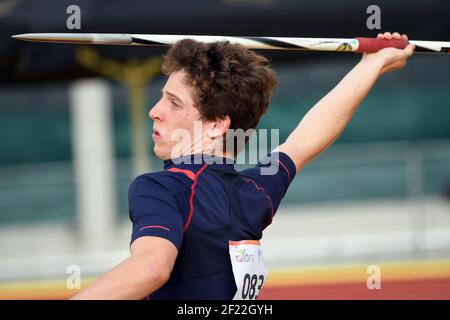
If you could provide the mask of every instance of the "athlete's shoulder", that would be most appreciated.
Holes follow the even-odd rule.
[[[241,175],[253,178],[257,180],[266,181],[270,181],[274,178],[284,177],[287,184],[291,183],[296,174],[295,164],[290,157],[286,154],[282,152],[272,152],[265,157],[261,159],[256,166],[245,170],[241,171]]]
[[[168,192],[173,195],[177,197],[184,194],[188,192],[190,187],[190,182],[186,178],[181,175],[171,171],[167,170],[160,171],[142,174],[138,176],[131,182],[129,190],[129,194],[132,195],[138,193],[144,192],[144,193],[161,191],[162,192]]]

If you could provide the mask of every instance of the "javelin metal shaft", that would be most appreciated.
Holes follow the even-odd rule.
[[[200,42],[204,42],[208,43],[220,41],[228,41],[231,43],[237,43],[251,49],[296,50],[329,51],[346,51],[362,53],[365,52],[374,52],[386,47],[404,48],[409,42],[416,46],[414,51],[422,53],[450,53],[450,41],[424,41],[397,39],[387,40],[383,39],[358,37],[356,38],[309,38],[287,37],[259,37],[225,36],[189,35],[140,34],[115,34],[85,33],[30,33],[12,36],[13,38],[27,41],[40,42],[65,43],[106,45],[130,45],[153,46],[162,46],[171,45],[179,40],[186,39],[192,39]]]

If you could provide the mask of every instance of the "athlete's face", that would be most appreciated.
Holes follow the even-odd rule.
[[[154,121],[153,128],[154,152],[160,159],[164,160],[192,153],[203,152],[201,144],[198,140],[204,141],[209,135],[207,134],[214,124],[201,121],[199,112],[195,105],[193,98],[193,89],[183,81],[186,73],[182,70],[171,73],[165,85],[162,89],[162,94],[161,98],[152,108],[149,113],[149,117]],[[197,134],[194,136],[194,125],[196,125]],[[198,133],[201,127],[201,134]]]

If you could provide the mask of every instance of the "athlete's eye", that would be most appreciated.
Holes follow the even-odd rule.
[[[174,101],[176,100],[171,100],[171,105],[176,108],[177,108],[181,107]]]

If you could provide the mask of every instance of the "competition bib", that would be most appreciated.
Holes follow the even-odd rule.
[[[229,251],[235,282],[237,287],[237,291],[233,299],[234,300],[256,300],[263,285],[267,278],[268,274],[264,261],[261,246],[258,240],[244,240],[242,241],[229,241]]]

